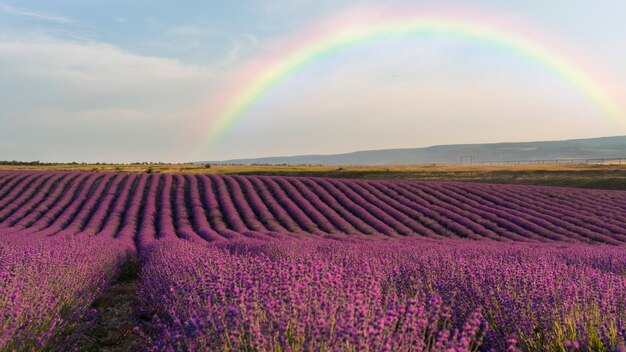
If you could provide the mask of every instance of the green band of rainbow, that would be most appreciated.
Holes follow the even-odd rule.
[[[386,18],[368,23],[343,23],[325,32],[301,37],[297,45],[278,51],[264,60],[267,64],[255,68],[256,72],[248,73],[245,79],[231,88],[226,95],[221,97],[222,105],[213,115],[208,137],[209,145],[213,145],[260,100],[274,87],[291,74],[329,54],[348,47],[370,41],[399,36],[417,36],[442,35],[484,42],[515,52],[541,65],[573,86],[591,101],[609,117],[623,122],[624,115],[618,103],[596,79],[580,65],[575,64],[571,57],[561,54],[554,49],[519,33],[501,28],[495,28],[482,20],[447,17],[417,16],[410,18]]]

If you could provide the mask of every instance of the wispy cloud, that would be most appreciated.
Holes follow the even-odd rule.
[[[44,13],[40,12],[32,11],[28,9],[19,7],[11,6],[0,2],[0,11],[7,14],[17,16],[24,17],[37,20],[53,22],[69,24],[72,23],[77,23],[74,19],[69,17]]]
[[[123,24],[126,24],[130,22],[127,18],[120,16],[116,14],[112,14],[112,13],[108,15],[115,21],[115,22]]]
[[[215,31],[211,31],[207,29],[196,26],[188,25],[176,25],[168,28],[167,33],[173,36],[181,36],[185,37],[190,36],[203,36],[201,37],[217,35]]]
[[[243,33],[233,38],[230,43],[222,61],[222,65],[227,66],[233,63],[238,62],[243,59],[248,55],[258,48],[261,42],[256,36],[250,33]]]
[[[250,55],[258,54],[257,50],[263,45],[263,41],[256,35],[250,32],[225,32],[219,29],[213,29],[209,27],[185,24],[171,26],[166,29],[163,36],[151,44],[152,47],[166,49],[174,54],[186,53],[188,57],[200,57],[203,64],[210,62],[212,66],[218,71],[223,71],[239,64],[248,59]],[[207,59],[206,53],[209,50],[215,54]]]

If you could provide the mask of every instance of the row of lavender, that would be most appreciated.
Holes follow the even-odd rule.
[[[180,239],[173,238],[150,243],[144,252],[139,295],[146,315],[155,315],[152,323],[142,328],[154,351],[486,351],[626,351],[626,249],[622,247],[485,243],[465,241],[335,241],[329,240],[231,241],[199,246]]]
[[[58,233],[95,235],[100,234],[146,243],[162,238],[177,237],[197,242],[244,238],[335,238],[365,234],[372,238],[410,236],[435,239],[450,238],[490,239],[500,241],[565,242],[621,244],[626,243],[626,192],[525,186],[403,181],[378,181],[277,177],[194,175],[166,175],[15,171],[0,173],[0,235],[53,235]]]

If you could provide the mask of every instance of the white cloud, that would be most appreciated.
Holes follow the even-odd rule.
[[[0,107],[0,139],[5,140],[5,145],[21,145],[4,158],[54,160],[119,160],[150,159],[150,155],[177,160],[186,156],[178,148],[184,148],[185,136],[180,133],[184,127],[197,120],[201,113],[200,107],[208,98],[214,84],[215,74],[205,68],[188,65],[171,59],[138,55],[105,43],[68,41],[45,37],[10,39],[0,38]],[[0,154],[8,151],[3,146]],[[50,154],[53,149],[59,156]]]
[[[233,62],[237,62],[243,59],[256,49],[260,45],[261,41],[254,35],[249,33],[244,33],[239,35],[232,39],[230,44],[224,56],[223,63],[225,65],[232,64]]]
[[[0,11],[11,15],[30,18],[32,19],[53,22],[69,24],[70,23],[76,23],[76,21],[70,17],[55,15],[32,11],[24,8],[17,7],[11,6],[0,2]]]
[[[13,59],[14,63],[21,67],[24,73],[73,80],[90,80],[109,81],[119,79],[127,80],[140,77],[156,79],[183,79],[193,77],[205,77],[210,76],[209,72],[200,68],[188,66],[175,60],[163,58],[142,56],[126,52],[114,46],[97,42],[73,42],[47,38],[35,38],[18,41],[10,40],[0,40],[0,52],[4,61]]]

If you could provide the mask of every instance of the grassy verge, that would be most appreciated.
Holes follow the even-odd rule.
[[[266,175],[279,175],[348,178],[379,179],[404,179],[473,182],[524,184],[626,190],[626,165],[592,165],[584,164],[562,165],[471,166],[463,165],[425,165],[379,166],[331,166],[251,165],[212,165],[209,169],[203,165],[177,164],[139,165],[105,164],[59,164],[48,166],[0,166],[0,170],[28,169],[33,170],[64,170],[106,172],[143,172],[166,173]]]

